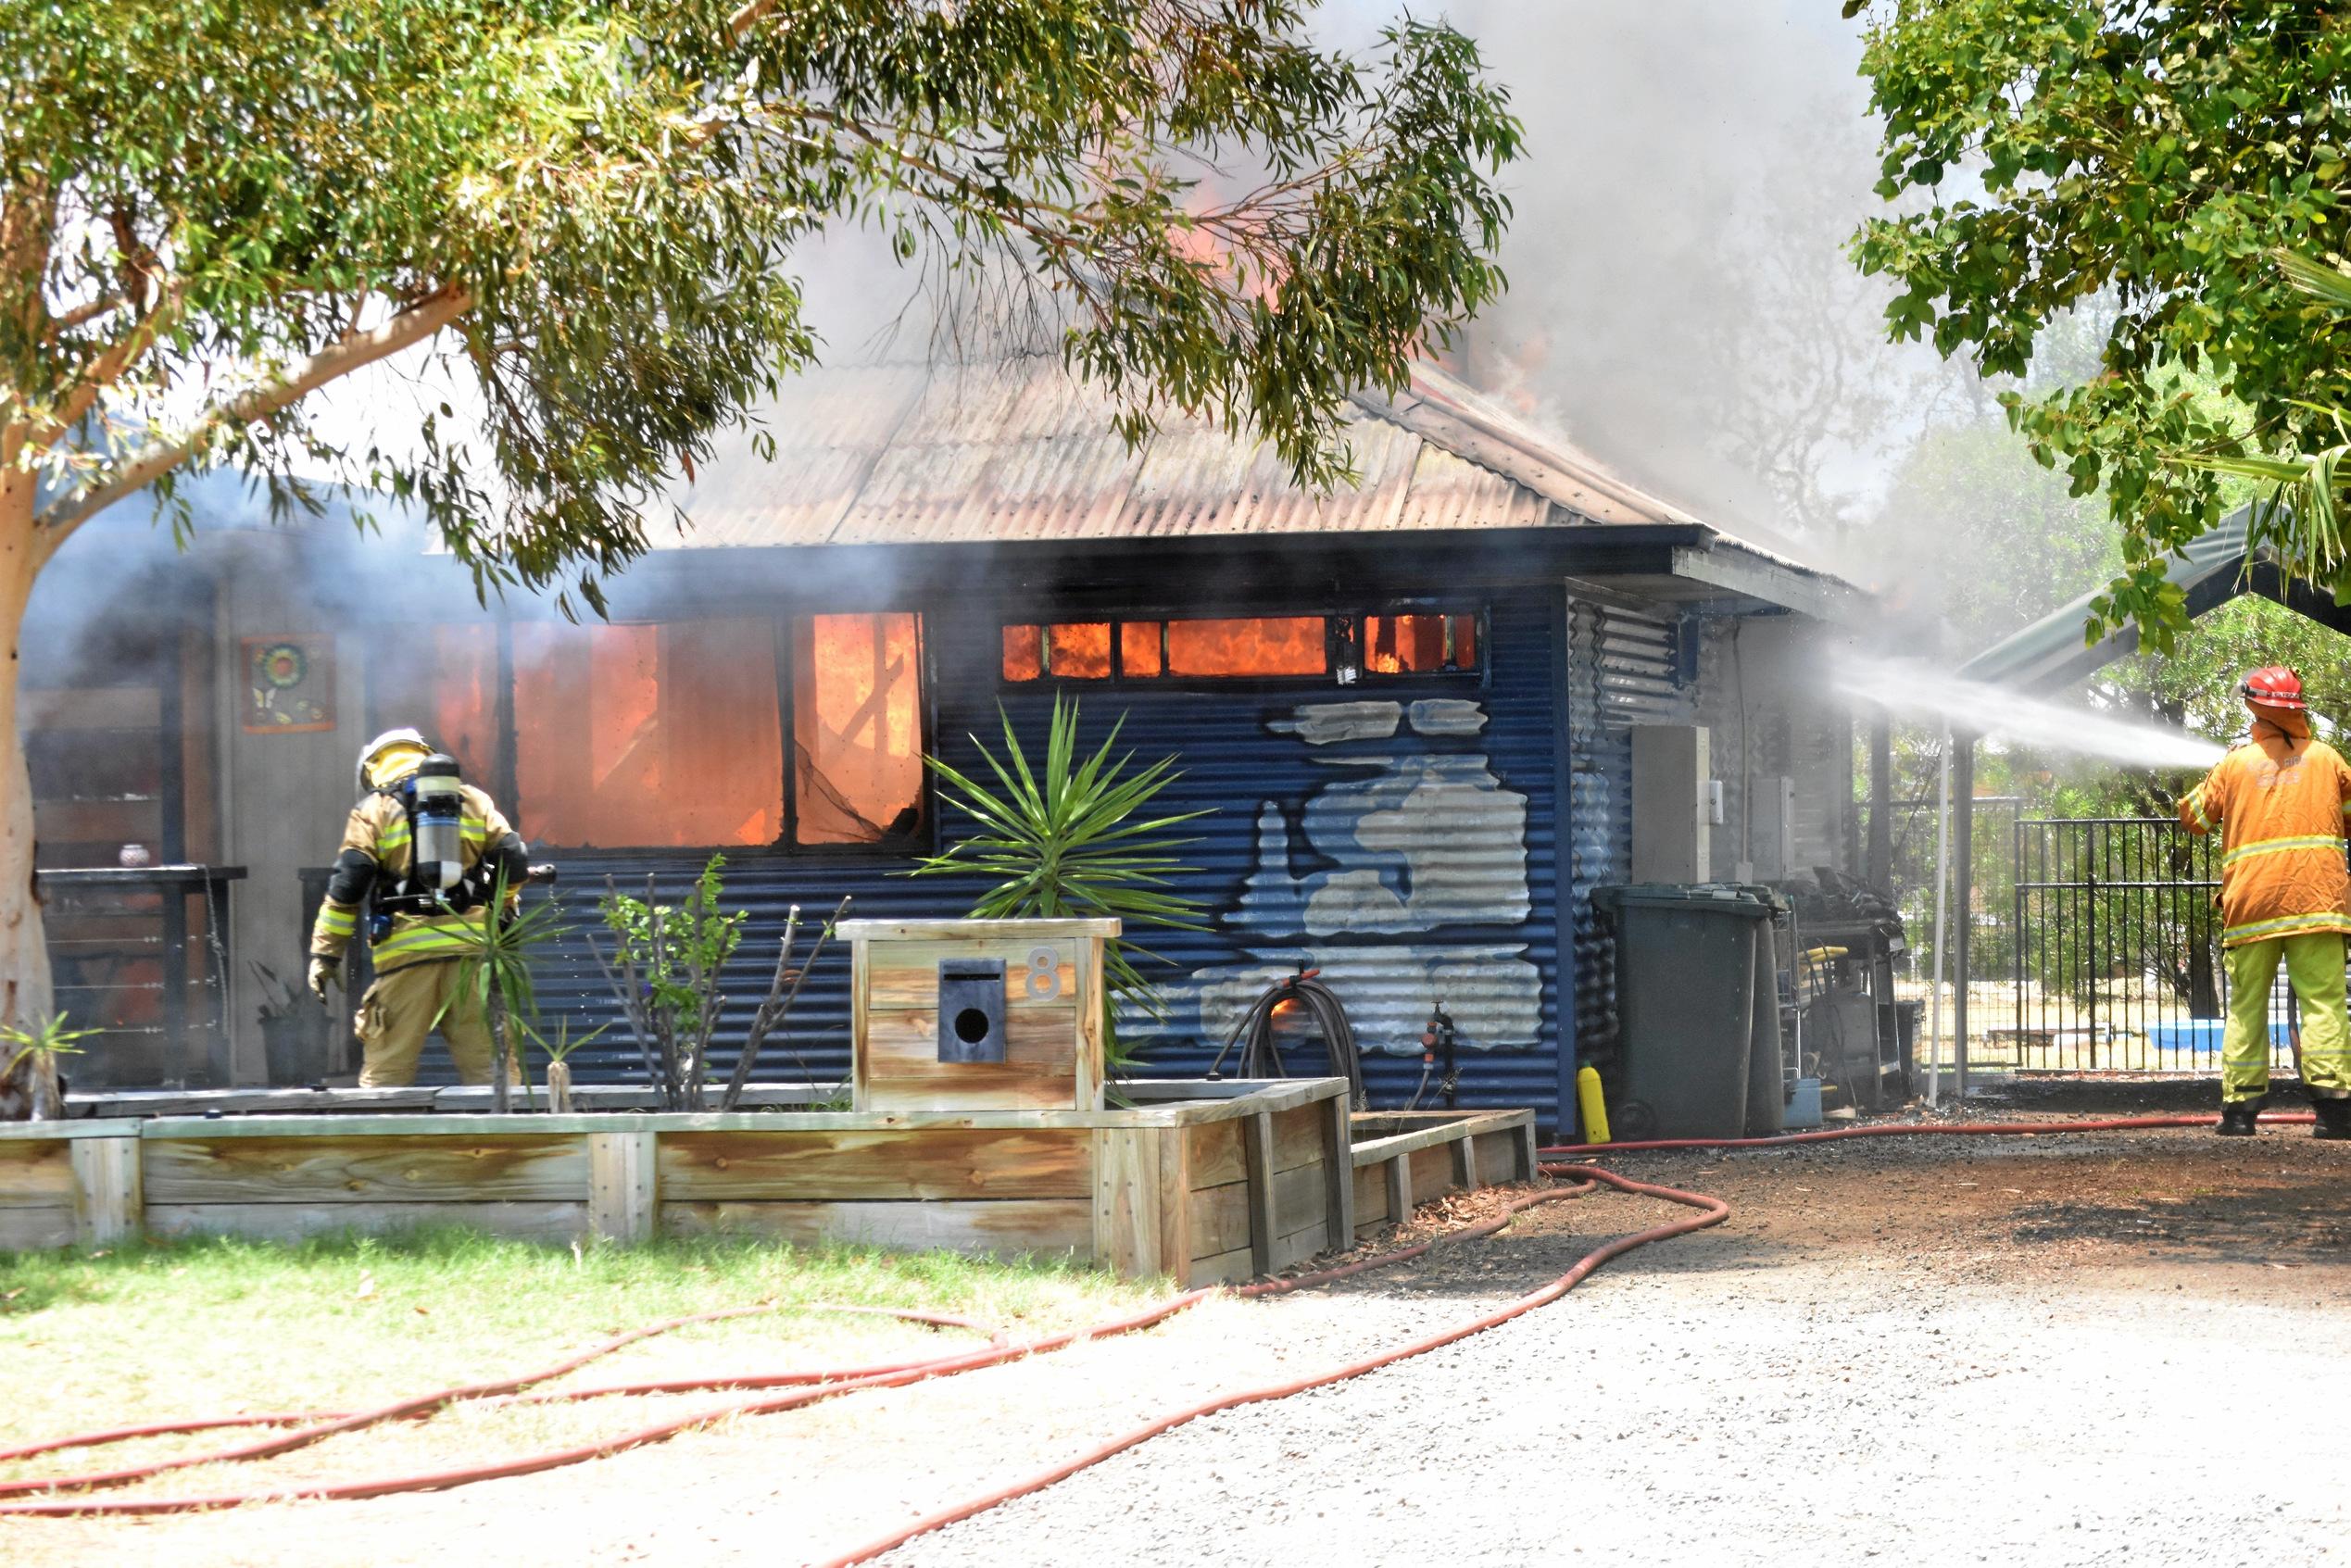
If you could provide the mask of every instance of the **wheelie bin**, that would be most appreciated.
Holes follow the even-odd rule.
[[[1779,1088],[1777,997],[1757,992],[1774,985],[1769,943],[1779,904],[1767,890],[1730,885],[1639,884],[1594,889],[1594,908],[1611,918],[1616,929],[1619,1058],[1610,1130],[1618,1140],[1657,1137],[1737,1137],[1750,1133],[1751,1101],[1771,1100],[1751,1119],[1777,1123]],[[1765,1018],[1771,1025],[1756,1050]]]

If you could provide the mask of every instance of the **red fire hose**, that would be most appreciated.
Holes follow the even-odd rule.
[[[934,1513],[911,1524],[823,1562],[823,1568],[851,1568],[891,1551],[922,1536],[1047,1487],[1189,1422],[1238,1406],[1273,1400],[1352,1379],[1446,1346],[1507,1322],[1559,1298],[1608,1261],[1638,1247],[1717,1224],[1729,1216],[1729,1205],[1715,1198],[1628,1179],[1593,1166],[1544,1166],[1545,1173],[1583,1177],[1577,1186],[1540,1191],[1513,1202],[1501,1217],[1451,1235],[1465,1238],[1494,1234],[1529,1207],[1586,1195],[1600,1182],[1626,1192],[1667,1199],[1701,1210],[1697,1215],[1622,1236],[1589,1253],[1557,1279],[1477,1319],[1321,1374],[1238,1391],[1165,1415],[1038,1474]],[[1426,1246],[1350,1267],[1276,1284],[1292,1289],[1387,1263],[1427,1250]],[[1265,1286],[1251,1286],[1249,1292],[1262,1293]]]
[[[307,1424],[300,1430],[263,1443],[110,1473],[0,1485],[0,1496],[117,1485],[191,1465],[270,1456],[371,1424],[424,1415],[458,1399],[483,1397],[547,1401],[623,1394],[798,1386],[781,1397],[732,1402],[585,1446],[441,1472],[322,1486],[198,1498],[0,1503],[0,1515],[130,1515],[198,1512],[259,1502],[366,1498],[432,1489],[555,1469],[654,1442],[731,1416],[780,1412],[854,1391],[897,1386],[992,1366],[1154,1325],[1222,1291],[1193,1290],[1106,1323],[1013,1344],[994,1333],[987,1348],[923,1361],[848,1369],[685,1380],[534,1393],[527,1389],[637,1340],[680,1326],[775,1310],[762,1305],[697,1315],[639,1329],[534,1374],[419,1396],[358,1414],[287,1414],[206,1419],[78,1435],[0,1453],[0,1461],[144,1436],[245,1425]],[[1515,1200],[1498,1217],[1438,1239],[1470,1239],[1496,1233],[1530,1207],[1587,1195],[1600,1185],[1686,1205],[1700,1213],[1617,1238],[1581,1258],[1564,1275],[1484,1316],[1319,1374],[1239,1391],[1166,1415],[1027,1479],[939,1512],[827,1562],[824,1568],[847,1568],[894,1549],[917,1537],[1034,1492],[1204,1415],[1341,1382],[1459,1341],[1557,1299],[1608,1261],[1642,1245],[1720,1223],[1730,1212],[1721,1199],[1634,1180],[1588,1165],[1544,1165],[1544,1174],[1579,1178],[1574,1185],[1537,1192]],[[1787,1146],[1863,1137],[1930,1134],[2023,1135],[2211,1125],[2212,1116],[2179,1115],[2031,1123],[1912,1123],[1820,1130],[1754,1138],[1670,1139],[1546,1148],[1544,1154]],[[1230,1293],[1246,1298],[1292,1292],[1407,1261],[1428,1252],[1433,1241],[1331,1269],[1249,1286]],[[880,1311],[937,1326],[990,1331],[963,1318],[886,1309],[835,1309]],[[2262,1118],[2273,1123],[2310,1123],[2310,1113],[2282,1113]]]
[[[1782,1147],[1859,1138],[1928,1135],[2026,1135],[2213,1126],[2219,1119],[2214,1114],[2172,1114],[2065,1121],[1890,1123],[1794,1132],[1758,1137],[1718,1137],[1634,1140],[1600,1145],[1565,1145],[1542,1148],[1538,1153],[1544,1156],[1576,1156],[1655,1150]],[[2310,1124],[2316,1120],[2314,1111],[2264,1113],[2257,1118],[2261,1125]]]
[[[486,1397],[539,1400],[582,1399],[614,1394],[797,1386],[780,1397],[728,1403],[580,1447],[430,1474],[393,1476],[332,1486],[176,1499],[0,1501],[0,1515],[123,1516],[197,1512],[259,1502],[371,1498],[536,1473],[613,1454],[735,1415],[775,1413],[863,1389],[892,1387],[987,1367],[1151,1326],[1224,1291],[1218,1287],[1190,1291],[1107,1323],[1015,1344],[995,1335],[987,1348],[921,1361],[828,1371],[715,1377],[530,1394],[522,1391],[639,1340],[677,1327],[777,1310],[768,1305],[735,1309],[651,1324],[532,1374],[417,1396],[358,1414],[318,1412],[198,1419],[73,1435],[0,1453],[0,1461],[148,1436],[245,1425],[303,1424],[296,1431],[263,1442],[113,1471],[0,1484],[0,1497],[114,1486],[191,1466],[270,1457],[373,1424],[425,1415],[459,1399]],[[1254,1284],[1229,1293],[1247,1298],[1291,1292],[1418,1258],[1437,1243],[1432,1241],[1316,1273]],[[1648,1185],[1601,1173],[1562,1168],[1585,1178],[1575,1185],[1532,1194],[1497,1219],[1439,1239],[1470,1238],[1493,1234],[1525,1207],[1588,1194],[1601,1179],[1629,1191],[1651,1191]],[[1628,1246],[1679,1231],[1670,1227],[1615,1245],[1579,1264],[1576,1278]],[[874,1309],[937,1326],[980,1328],[968,1320],[936,1314]],[[1452,1332],[1459,1338],[1552,1298],[1540,1293],[1503,1314]],[[1729,1210],[1715,1200],[1680,1194],[1676,1199],[1718,1210],[1679,1230],[1717,1223]],[[1442,1338],[1396,1353],[1395,1360],[1447,1341]],[[1381,1362],[1367,1362],[1336,1375],[1353,1376]]]
[[[1006,1342],[1000,1331],[963,1317],[919,1311],[823,1303],[799,1304],[795,1309],[766,1303],[671,1319],[632,1330],[550,1367],[498,1382],[456,1386],[361,1412],[296,1411],[189,1419],[71,1435],[0,1451],[0,1463],[75,1449],[101,1447],[135,1439],[240,1427],[314,1424],[283,1439],[167,1461],[119,1472],[70,1477],[0,1482],[0,1498],[73,1486],[101,1488],[201,1464],[270,1457],[358,1429],[396,1420],[421,1418],[453,1402],[478,1399],[482,1404],[560,1402],[611,1395],[686,1392],[716,1387],[767,1386],[855,1378],[896,1370],[904,1363],[714,1379],[602,1386],[547,1393],[518,1392],[561,1376],[630,1345],[687,1326],[793,1310],[888,1317],[941,1328],[962,1328],[985,1335],[991,1345]]]

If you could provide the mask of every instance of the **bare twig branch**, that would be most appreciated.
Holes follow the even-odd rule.
[[[52,342],[63,332],[78,329],[132,303],[119,294],[109,294],[51,317],[47,330],[47,337]]]
[[[793,904],[789,908],[770,988],[757,1010],[720,1103],[723,1110],[735,1110],[748,1084],[763,1040],[771,1010],[775,1008],[794,972],[791,963],[801,916],[800,905]]]
[[[247,424],[283,409],[320,387],[424,340],[463,314],[473,303],[469,291],[451,283],[429,295],[373,330],[352,333],[291,367],[268,383],[216,404],[200,415],[186,435],[149,445],[101,485],[55,504],[37,518],[37,562],[44,563],[75,530],[98,512],[142,489],[200,451],[224,428]],[[151,326],[169,307],[159,303],[148,321],[110,354],[152,334]]]
[[[769,1035],[783,1026],[807,978],[840,922],[849,913],[853,897],[845,895],[814,939],[806,960],[795,968],[791,963],[800,907],[792,906],[772,989],[755,1015],[721,1109],[734,1109],[749,1080],[751,1071]],[[789,990],[782,989],[788,977]]]

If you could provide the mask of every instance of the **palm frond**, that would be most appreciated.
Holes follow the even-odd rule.
[[[1168,835],[1170,830],[1208,814],[1204,809],[1145,815],[1159,796],[1181,776],[1172,757],[1138,768],[1133,750],[1120,751],[1123,715],[1090,750],[1080,746],[1079,704],[1055,697],[1042,755],[1033,760],[1001,708],[1002,751],[970,737],[993,786],[937,758],[926,759],[945,802],[970,819],[977,832],[938,854],[924,858],[907,875],[967,875],[991,879],[974,899],[973,915],[987,919],[1049,918],[1079,915],[1119,919],[1123,925],[1204,931],[1200,904],[1166,889],[1191,871],[1177,852],[1200,840]],[[1161,990],[1134,961],[1166,962],[1160,956],[1122,938],[1105,949],[1106,1037],[1113,1068],[1127,1060],[1116,1045],[1115,1016],[1124,1008],[1158,1019],[1168,1010]]]
[[[2316,257],[2289,248],[2280,248],[2272,252],[2273,258],[2291,284],[2297,290],[2339,309],[2351,310],[2351,276]]]

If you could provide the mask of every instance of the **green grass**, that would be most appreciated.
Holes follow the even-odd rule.
[[[1063,1261],[993,1262],[950,1255],[710,1239],[571,1248],[500,1240],[460,1229],[426,1229],[381,1237],[351,1236],[283,1246],[219,1238],[0,1257],[1,1447],[74,1430],[207,1413],[360,1408],[437,1387],[528,1372],[650,1321],[767,1301],[788,1310],[657,1337],[581,1369],[576,1384],[843,1365],[946,1353],[982,1342],[969,1334],[807,1309],[817,1303],[933,1309],[980,1319],[1019,1337],[1096,1321],[1161,1294],[1164,1285],[1126,1282]],[[301,1473],[369,1474],[402,1463],[409,1448],[499,1453],[567,1441],[650,1418],[654,1403],[605,1401],[487,1411],[323,1444]],[[111,1462],[221,1447],[237,1434],[155,1440],[107,1454]],[[282,1482],[288,1472],[191,1471],[171,1490]],[[87,1468],[92,1457],[68,1454],[0,1468],[0,1477]]]

